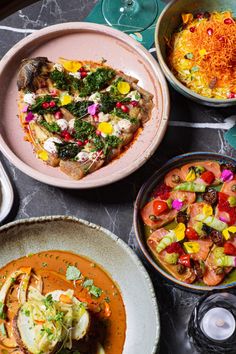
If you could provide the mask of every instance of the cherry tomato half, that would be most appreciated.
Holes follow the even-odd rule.
[[[169,209],[167,203],[163,201],[157,200],[155,202],[154,200],[153,207],[153,211],[155,215],[156,216],[157,216]]]
[[[210,185],[215,179],[215,175],[210,171],[206,171],[202,173],[201,178],[204,181],[208,184]]]
[[[188,239],[191,240],[198,240],[199,238],[198,233],[191,227],[187,227],[189,228],[186,228],[185,234]]]
[[[183,254],[185,255],[181,255],[178,260],[178,263],[190,268],[191,266],[191,259],[189,254]]]
[[[228,255],[236,256],[236,248],[232,243],[228,242],[227,241],[224,245],[224,252],[227,256]]]

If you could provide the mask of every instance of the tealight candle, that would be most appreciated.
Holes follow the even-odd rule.
[[[235,319],[232,313],[228,310],[224,308],[220,307],[216,307],[211,309],[205,313],[200,324],[200,326],[204,334],[209,338],[213,340],[220,341],[226,340],[227,339],[231,337],[235,331],[236,326]]]

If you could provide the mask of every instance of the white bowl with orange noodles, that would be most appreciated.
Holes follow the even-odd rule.
[[[236,2],[233,0],[214,0],[209,1],[201,0],[196,1],[183,0],[179,1],[171,1],[164,9],[159,18],[156,28],[155,40],[158,60],[167,78],[174,88],[187,97],[202,104],[217,107],[222,107],[236,105]]]

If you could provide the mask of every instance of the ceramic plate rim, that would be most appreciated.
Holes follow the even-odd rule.
[[[101,231],[107,236],[105,237],[111,238],[129,257],[134,263],[137,267],[138,271],[143,278],[146,283],[150,293],[149,294],[156,320],[156,332],[155,341],[153,344],[153,349],[151,354],[156,354],[160,340],[160,317],[157,300],[155,293],[154,287],[150,277],[147,271],[139,258],[136,254],[124,241],[109,230],[103,227],[83,219],[72,216],[60,215],[53,215],[51,216],[44,216],[27,218],[23,219],[19,219],[8,223],[0,227],[0,233],[11,229],[20,225],[29,225],[39,223],[46,221],[67,221],[67,220],[82,224],[87,227]]]
[[[236,281],[229,284],[212,286],[202,286],[191,284],[185,283],[175,278],[161,267],[153,258],[151,254],[148,250],[143,244],[139,235],[139,223],[140,218],[139,213],[139,206],[143,198],[145,191],[149,189],[148,186],[153,183],[153,179],[158,177],[158,173],[162,175],[167,167],[175,168],[178,164],[175,163],[179,161],[181,166],[181,160],[187,157],[191,157],[193,160],[197,160],[199,155],[208,157],[213,156],[218,160],[222,160],[226,159],[234,160],[234,158],[223,154],[211,152],[203,152],[195,152],[182,154],[171,158],[153,173],[148,179],[141,187],[136,198],[134,206],[133,216],[133,220],[135,235],[136,239],[141,250],[145,258],[152,266],[163,278],[167,280],[174,285],[178,286],[182,289],[195,292],[204,292],[216,290],[225,290],[230,289],[236,287]]]
[[[140,155],[137,159],[133,161],[131,167],[126,167],[120,171],[116,172],[109,176],[110,180],[105,179],[100,179],[95,186],[95,181],[87,181],[83,179],[79,181],[71,180],[64,180],[49,176],[36,170],[20,159],[8,146],[0,134],[0,148],[3,153],[9,160],[12,163],[23,172],[33,178],[39,181],[50,185],[64,188],[83,189],[93,188],[110,184],[126,177],[138,169],[153,155],[163,138],[168,125],[170,106],[170,102],[168,86],[164,74],[163,74],[159,65],[152,55],[139,43],[131,37],[124,33],[115,29],[103,25],[84,22],[67,22],[65,23],[57,24],[43,28],[31,34],[14,45],[5,55],[0,62],[0,73],[2,73],[5,67],[12,58],[17,54],[19,50],[28,46],[33,41],[46,35],[50,32],[51,33],[75,30],[99,31],[104,34],[118,38],[137,51],[137,53],[143,56],[151,66],[154,73],[159,82],[162,89],[160,92],[163,98],[163,112],[159,126],[157,130],[156,138],[150,144],[145,153]]]

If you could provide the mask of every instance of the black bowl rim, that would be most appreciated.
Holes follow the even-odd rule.
[[[187,290],[197,292],[207,292],[215,290],[224,290],[231,289],[236,287],[236,281],[229,284],[220,285],[211,287],[209,286],[202,286],[191,284],[185,283],[176,279],[159,266],[152,256],[144,242],[142,235],[139,233],[140,215],[139,217],[140,204],[147,198],[143,198],[145,191],[149,189],[148,194],[154,189],[149,188],[149,186],[154,183],[154,180],[158,179],[158,174],[162,180],[163,174],[167,173],[166,169],[171,170],[171,169],[182,165],[186,162],[182,161],[190,157],[190,160],[195,161],[199,159],[209,159],[219,161],[223,161],[227,160],[236,165],[236,161],[233,157],[227,156],[223,154],[211,152],[193,152],[191,153],[187,153],[175,156],[169,160],[152,174],[146,182],[142,186],[139,191],[134,204],[133,221],[135,236],[139,246],[145,258],[154,268],[160,275],[178,287]],[[159,183],[157,181],[156,185]]]
[[[171,71],[166,63],[162,54],[158,38],[159,36],[159,30],[162,22],[167,11],[177,2],[176,0],[172,0],[169,4],[167,4],[161,12],[158,19],[156,26],[155,33],[155,44],[157,55],[158,60],[161,66],[166,77],[170,82],[171,83],[177,86],[178,90],[181,94],[186,94],[195,100],[198,100],[207,105],[208,104],[215,106],[226,105],[224,106],[236,105],[236,98],[230,99],[222,99],[208,98],[192,91],[179,81]]]

